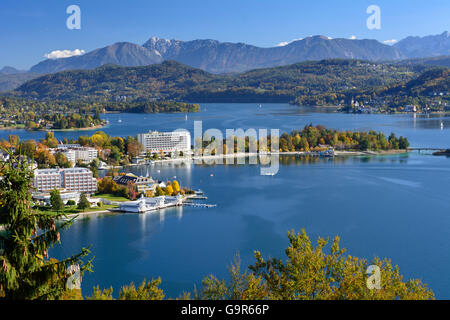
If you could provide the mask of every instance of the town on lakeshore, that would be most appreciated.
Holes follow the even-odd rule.
[[[331,0],[199,1],[62,1],[3,1],[0,12],[1,41],[0,62],[0,300],[105,300],[105,305],[128,307],[117,300],[147,300],[146,304],[134,304],[126,313],[142,305],[145,314],[161,314],[170,320],[191,317],[281,319],[283,310],[296,315],[302,306],[284,300],[429,300],[450,298],[450,190],[450,36],[449,27],[450,1],[335,1]],[[36,313],[35,303],[22,309]],[[7,307],[18,309],[16,304],[1,303]],[[338,304],[328,309],[336,315]],[[41,310],[54,310],[49,304]]]
[[[10,136],[9,141],[0,141],[3,148],[12,148],[16,153],[27,156],[34,171],[32,198],[37,209],[45,211],[61,211],[69,213],[118,211],[122,212],[143,213],[174,206],[187,205],[194,206],[193,199],[206,199],[202,192],[193,190],[191,186],[180,186],[178,181],[161,181],[150,176],[137,176],[131,173],[117,172],[125,166],[142,165],[154,165],[158,163],[205,161],[213,159],[220,160],[224,157],[239,157],[258,154],[263,155],[278,154],[332,158],[338,156],[372,155],[407,152],[409,141],[403,137],[397,138],[394,133],[388,137],[374,131],[366,132],[341,132],[320,126],[307,125],[302,130],[283,134],[279,137],[266,136],[259,139],[242,130],[242,135],[228,137],[222,140],[205,134],[201,136],[200,150],[192,150],[191,134],[186,130],[178,130],[170,132],[151,131],[139,134],[135,137],[111,137],[100,131],[94,133],[91,137],[81,136],[76,140],[57,141],[52,131],[47,132],[46,137],[39,142],[29,140],[21,142],[17,136]],[[213,204],[195,203],[196,207],[211,207]],[[6,161],[10,155],[3,151],[0,155]],[[265,175],[275,175],[275,171]],[[100,179],[99,171],[104,173]]]

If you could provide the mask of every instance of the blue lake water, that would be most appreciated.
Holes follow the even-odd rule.
[[[187,129],[193,133],[194,121],[202,121],[204,130],[211,128],[218,128],[225,133],[225,129],[248,128],[267,128],[280,129],[281,132],[289,132],[294,129],[300,129],[310,123],[315,125],[320,124],[331,128],[343,130],[376,130],[389,134],[394,131],[397,135],[407,136],[411,141],[411,146],[420,147],[424,146],[435,147],[450,146],[450,117],[446,115],[416,115],[410,114],[386,115],[350,114],[327,112],[333,109],[322,108],[322,112],[314,112],[309,108],[300,108],[286,104],[263,104],[261,108],[254,104],[201,104],[202,112],[188,114],[188,120],[184,114],[106,114],[101,117],[108,120],[111,124],[101,130],[113,136],[134,136],[138,133],[146,132],[150,129],[163,131],[179,129]],[[37,132],[22,130],[0,130],[0,139],[6,139],[11,134],[17,134],[23,139],[33,139],[37,140],[45,137],[45,132]],[[96,130],[90,131],[77,131],[55,132],[55,136],[59,139],[68,138],[76,138],[81,135],[92,135]]]
[[[208,202],[218,204],[216,208],[205,209],[185,207],[147,214],[108,214],[77,220],[70,229],[62,233],[63,246],[54,247],[51,254],[57,257],[64,257],[78,252],[81,247],[91,245],[95,272],[86,274],[83,280],[83,293],[90,294],[94,285],[105,288],[113,285],[116,294],[122,285],[162,276],[163,287],[169,296],[175,297],[184,290],[192,291],[194,284],[199,284],[202,278],[211,273],[219,277],[227,277],[227,267],[238,251],[244,266],[253,263],[253,250],[260,250],[264,256],[284,257],[284,250],[288,245],[286,231],[305,228],[311,238],[340,236],[349,254],[370,259],[375,256],[391,258],[406,278],[419,278],[430,285],[438,298],[450,298],[450,162],[449,158],[432,156],[428,154],[411,153],[406,155],[400,155],[307,161],[291,156],[281,157],[279,173],[274,176],[260,176],[259,165],[217,165],[213,166],[189,164],[134,167],[128,170],[140,174],[149,173],[156,178],[165,179],[176,177],[180,184],[203,189],[208,197]],[[450,147],[450,118],[442,116],[384,115],[354,115],[325,112],[317,113],[287,105],[264,105],[260,108],[252,104],[202,104],[202,112],[188,115],[187,121],[184,114],[105,114],[111,125],[103,130],[112,135],[128,136],[151,129],[168,130],[183,128],[193,131],[193,120],[203,120],[203,129],[274,128],[289,131],[311,123],[338,129],[365,130],[373,129],[408,137],[413,147]],[[14,131],[24,139],[31,138],[37,139],[45,134]],[[56,137],[74,137],[92,132],[57,132]],[[9,132],[0,132],[0,137],[6,137]]]

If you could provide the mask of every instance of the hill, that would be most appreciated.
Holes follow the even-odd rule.
[[[173,100],[199,102],[291,102],[299,95],[313,95],[356,88],[367,88],[390,85],[412,79],[414,75],[408,68],[357,60],[337,60],[328,60],[304,62],[282,67],[259,69],[240,74],[226,75],[216,75],[172,61],[166,61],[160,64],[141,67],[123,67],[108,65],[92,70],[65,71],[40,77],[24,84],[11,93],[16,96],[27,98],[69,100],[100,101]]]
[[[426,71],[416,78],[409,81],[404,84],[399,85],[391,87],[383,92],[384,94],[401,95],[405,95],[417,97],[420,96],[431,96],[443,93],[443,95],[449,95],[450,91],[450,68],[434,68]]]
[[[25,73],[21,72],[23,73],[8,73],[4,74],[0,73],[0,92],[6,92],[12,90],[16,88],[27,81],[31,80],[40,76],[40,74],[30,73]]]
[[[450,56],[436,56],[438,57],[422,58],[408,59],[396,62],[397,65],[409,66],[413,66],[419,69],[420,67],[425,68],[430,67],[428,66],[443,67],[450,67]]]

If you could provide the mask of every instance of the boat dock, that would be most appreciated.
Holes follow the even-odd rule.
[[[198,207],[206,208],[210,208],[217,207],[217,205],[216,204],[212,204],[196,203],[190,202],[186,202],[182,204],[185,206]]]
[[[146,197],[142,197],[137,200],[124,202],[119,203],[119,207],[116,211],[136,213],[144,213],[177,206],[185,206],[207,208],[212,208],[218,206],[214,204],[197,203],[191,200],[203,200],[207,199],[203,192],[197,192],[193,195],[184,196],[162,196],[150,198]]]
[[[205,200],[209,199],[205,196],[200,196],[194,195],[196,196],[192,196],[188,197],[188,199],[201,200]]]

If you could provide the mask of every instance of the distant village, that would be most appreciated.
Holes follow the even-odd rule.
[[[438,112],[450,112],[450,106],[445,97],[449,97],[450,92],[433,92],[429,94],[429,98],[424,103],[408,104],[401,105],[394,108],[389,108],[391,96],[383,97],[378,97],[370,100],[366,99],[356,100],[353,97],[349,105],[341,105],[340,111],[343,111],[355,113],[369,114],[374,113],[415,113],[419,112],[423,113]]]

